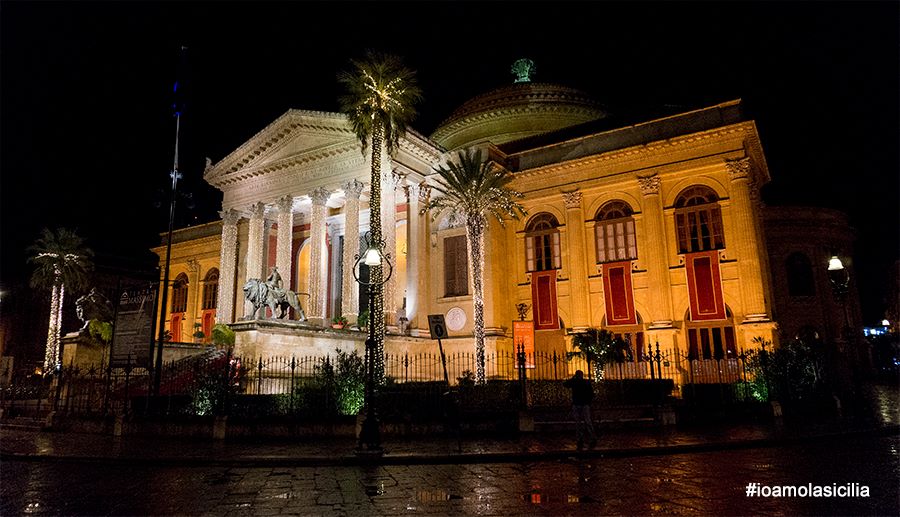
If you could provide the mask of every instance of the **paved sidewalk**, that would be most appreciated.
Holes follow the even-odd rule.
[[[352,438],[310,439],[241,439],[213,440],[209,438],[181,437],[114,436],[78,433],[48,432],[0,426],[0,460],[146,464],[188,466],[319,466],[376,463],[386,465],[488,463],[550,460],[575,456],[592,457],[628,457],[776,446],[854,435],[900,435],[900,426],[894,425],[876,427],[860,425],[847,421],[826,423],[794,425],[775,424],[728,424],[611,430],[601,434],[594,450],[576,451],[573,432],[535,433],[506,438],[493,437],[489,438],[464,437],[460,440],[445,436],[402,438],[386,437],[383,443],[385,455],[377,459],[358,457],[354,452],[357,443]]]

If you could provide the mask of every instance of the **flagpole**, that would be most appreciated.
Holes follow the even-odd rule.
[[[166,244],[166,252],[160,309],[160,317],[158,329],[158,342],[154,370],[153,396],[158,396],[160,391],[162,371],[165,330],[166,312],[168,301],[172,240],[178,181],[181,176],[179,172],[179,145],[181,110],[177,97],[179,84],[176,79],[174,90],[176,97],[175,112],[176,124],[173,167],[170,176],[172,180],[168,228],[168,234]],[[181,56],[183,61],[186,47],[181,46]]]

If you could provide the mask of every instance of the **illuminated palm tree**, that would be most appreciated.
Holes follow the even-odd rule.
[[[408,125],[416,115],[414,105],[421,100],[421,92],[416,84],[414,72],[404,66],[399,57],[370,52],[361,60],[351,60],[353,71],[339,73],[338,79],[346,89],[346,94],[339,99],[342,112],[346,114],[354,132],[360,140],[364,155],[371,141],[370,226],[371,239],[374,245],[382,245],[381,210],[381,158],[383,150],[393,154]],[[385,328],[383,274],[382,266],[371,266],[369,280],[372,285],[373,307],[370,316],[370,322],[375,338],[375,375],[379,385],[384,380],[383,345]]]
[[[67,288],[76,293],[84,289],[88,281],[88,273],[93,267],[91,259],[93,252],[85,247],[82,238],[72,231],[61,227],[55,233],[45,227],[40,236],[28,250],[30,255],[28,260],[36,266],[30,280],[31,287],[51,291],[51,302],[49,324],[44,363],[44,374],[56,371],[60,364],[60,339],[64,296]]]
[[[435,168],[438,178],[433,189],[441,195],[433,197],[425,206],[425,210],[431,210],[435,217],[446,209],[465,218],[467,240],[473,277],[474,331],[476,351],[476,382],[485,383],[484,305],[483,281],[484,267],[484,233],[487,228],[488,216],[493,215],[502,226],[506,217],[516,219],[526,214],[525,208],[514,199],[524,197],[521,193],[507,187],[514,177],[492,161],[483,161],[481,151],[468,150],[457,153],[456,162],[451,161],[448,165]]]

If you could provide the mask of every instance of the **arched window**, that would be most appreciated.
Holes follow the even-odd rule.
[[[203,282],[203,296],[202,309],[205,310],[216,309],[217,304],[219,273],[218,269],[212,268],[207,273]]]
[[[634,221],[632,216],[633,212],[629,205],[621,201],[612,201],[603,205],[598,211],[595,218],[595,240],[597,256],[597,263],[637,259]]]
[[[688,253],[721,249],[725,246],[720,207],[717,202],[718,198],[714,191],[708,187],[698,185],[686,189],[676,198],[675,209],[676,227],[679,253]]]
[[[560,251],[559,224],[557,220],[551,213],[539,213],[530,220],[526,227],[526,270],[530,272],[557,269],[561,267]]]
[[[788,257],[786,261],[786,267],[788,290],[790,296],[815,296],[815,289],[812,266],[808,257],[803,252],[795,252]]]
[[[180,273],[176,278],[173,284],[172,293],[172,300],[171,313],[186,313],[188,292],[188,278],[184,273]]]

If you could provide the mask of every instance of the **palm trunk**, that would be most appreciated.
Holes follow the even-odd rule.
[[[60,282],[59,293],[59,301],[55,340],[56,348],[56,364],[53,366],[58,370],[62,363],[61,334],[61,330],[64,304],[65,284]]]
[[[384,384],[384,343],[385,325],[384,302],[383,267],[379,265],[370,267],[370,276],[369,281],[371,285],[372,309],[369,316],[375,339],[375,346],[374,357],[370,358],[374,363],[374,378],[377,385]],[[381,157],[383,141],[383,128],[381,123],[376,119],[372,134],[372,154],[370,182],[370,231],[373,244],[380,245],[382,240],[381,213]]]
[[[485,372],[485,349],[483,288],[484,240],[485,221],[483,217],[469,215],[466,226],[473,274],[474,333],[476,353],[476,383],[481,384],[486,383]]]
[[[48,333],[45,351],[44,368],[44,374],[47,375],[54,369],[57,363],[57,354],[58,332],[60,313],[60,289],[61,285],[58,281],[52,286],[51,299],[51,304],[49,316]]]

